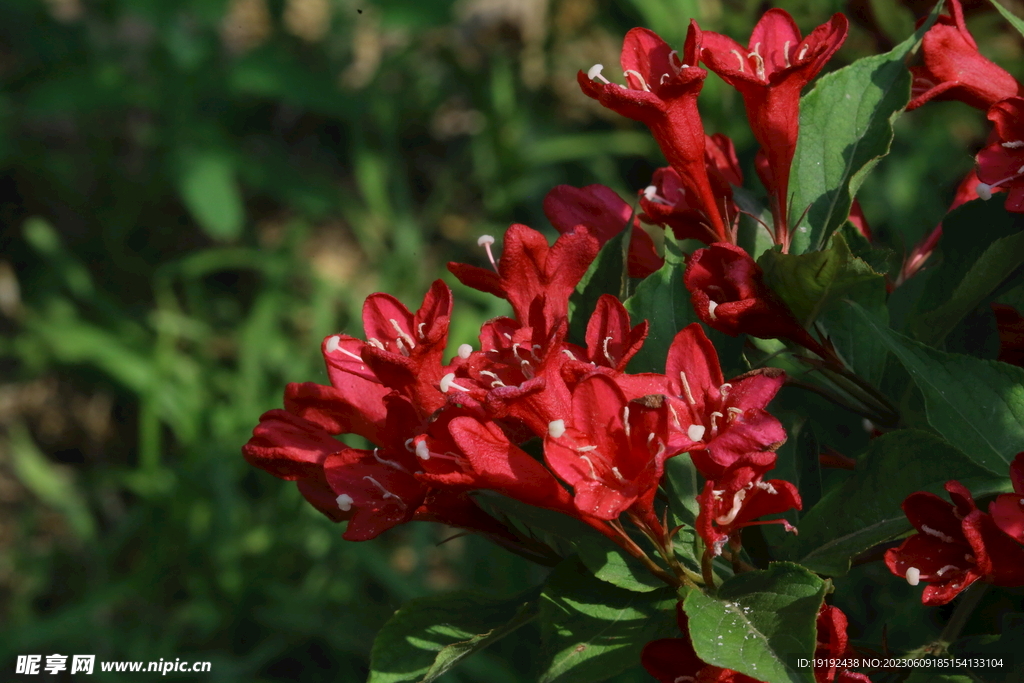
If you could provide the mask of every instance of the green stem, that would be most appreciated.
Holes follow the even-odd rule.
[[[985,594],[989,583],[976,584],[965,591],[939,638],[938,642],[944,651],[958,638],[965,625]]]

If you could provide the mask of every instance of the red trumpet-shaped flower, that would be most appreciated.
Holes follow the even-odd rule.
[[[994,123],[993,140],[977,154],[976,158],[979,183],[976,187],[977,195],[983,199],[991,199],[994,189],[1005,189],[1007,193],[1005,204],[1007,210],[1013,212],[1024,212],[1024,97],[1012,97],[994,104],[988,111],[987,118]]]
[[[799,129],[799,93],[818,73],[844,41],[848,30],[848,22],[842,14],[836,14],[827,22],[802,39],[798,28],[790,15],[782,9],[769,9],[754,28],[747,48],[727,36],[705,31],[700,58],[708,67],[741,93],[753,133],[767,158],[772,186],[767,188],[774,198],[776,242],[788,250],[788,182]]]
[[[542,299],[544,328],[547,332],[567,315],[569,297],[598,253],[599,243],[586,229],[579,227],[560,236],[551,247],[543,234],[524,225],[513,223],[505,233],[503,254],[493,270],[457,263],[449,263],[448,268],[463,284],[508,300],[511,304],[517,320],[525,324],[531,324],[531,307],[535,300]],[[481,243],[489,246],[494,240],[481,238]]]
[[[1001,494],[990,504],[989,511],[996,525],[1000,530],[1020,543],[1024,545],[1024,452],[1017,454],[1010,467],[1010,476],[1013,488],[1013,493]]]
[[[958,100],[983,111],[999,101],[1020,94],[1020,85],[1012,75],[980,54],[977,44],[967,29],[960,0],[949,0],[948,5],[952,10],[952,16],[943,14],[924,36],[922,45],[923,65],[910,68],[913,75],[912,98],[906,109],[912,110],[933,99],[946,100]]]
[[[716,243],[705,249],[699,249],[690,257],[684,277],[685,286],[690,292],[695,311],[702,322],[715,329],[733,336],[743,333],[762,338],[788,338],[822,355],[825,351],[803,328],[786,306],[764,283],[762,271],[746,251],[732,244]]]
[[[755,371],[725,382],[714,347],[697,322],[677,333],[669,350],[666,362],[666,393],[669,397],[670,423],[675,430],[669,447],[682,451],[689,451],[696,467],[706,478],[717,479],[742,456],[758,458],[765,462],[774,462],[774,451],[786,440],[786,433],[780,422],[764,410],[783,384],[786,377],[782,371],[774,368]]]
[[[696,239],[708,244],[720,239],[704,220],[700,200],[688,191],[683,179],[672,166],[658,169],[654,172],[651,185],[640,193],[640,205],[644,212],[641,217],[644,221],[670,227],[677,239]],[[742,186],[743,177],[732,141],[725,135],[717,134],[706,138],[705,153],[705,165],[716,203],[728,228],[729,242],[735,242],[734,225],[739,212],[733,200],[732,186]]]
[[[628,257],[629,276],[636,278],[644,278],[662,267],[664,261],[657,253],[652,239],[640,226],[639,220],[633,216],[633,210],[619,195],[606,186],[596,184],[580,188],[564,185],[555,186],[546,196],[543,205],[545,214],[556,230],[563,234],[571,232],[578,226],[582,225],[596,238],[601,246],[624,230],[627,225],[632,225]]]
[[[697,65],[701,42],[701,33],[695,22],[691,22],[681,57],[652,31],[639,27],[626,34],[620,60],[627,86],[611,83],[602,74],[603,65],[596,65],[586,73],[579,71],[578,81],[584,93],[616,112],[648,126],[668,161],[677,170],[692,203],[718,240],[727,240],[728,231],[719,210],[705,165],[705,135],[696,102],[707,72]]]
[[[700,509],[696,523],[696,530],[704,542],[707,549],[715,556],[720,555],[726,543],[731,543],[733,547],[739,547],[739,531],[744,527],[762,524],[778,523],[783,525],[787,531],[796,531],[785,519],[755,521],[764,516],[783,513],[793,509],[802,510],[802,502],[796,487],[790,482],[776,479],[765,481],[762,476],[775,465],[775,457],[773,452],[767,463],[764,457],[740,458],[716,480],[708,480],[702,493],[697,496]]]
[[[666,459],[670,454],[667,450],[666,404],[659,395],[636,401],[627,401],[621,389],[606,375],[594,374],[580,382],[573,391],[571,413],[567,419],[552,421],[545,439],[545,459],[550,468],[564,481],[574,488],[575,506],[582,514],[611,521],[635,504],[640,513],[650,513]]]
[[[923,492],[914,493],[905,500],[902,507],[907,517],[918,533],[908,538],[897,548],[888,550],[885,555],[885,563],[895,575],[905,577],[912,586],[924,581],[929,584],[923,591],[922,602],[927,605],[944,605],[978,579],[1000,586],[1024,586],[1024,547],[1000,529],[993,517],[978,510],[969,491],[957,481],[951,481],[944,485],[952,500],[952,505],[934,494]]]

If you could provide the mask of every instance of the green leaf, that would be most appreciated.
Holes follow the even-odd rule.
[[[818,573],[839,576],[848,572],[852,558],[879,543],[896,538],[912,528],[901,507],[907,496],[917,491],[929,491],[942,495],[945,482],[954,479],[962,481],[978,494],[1003,490],[1007,485],[1006,470],[1000,478],[976,464],[942,439],[928,432],[916,430],[898,430],[874,439],[853,475],[841,486],[832,490],[801,517],[798,534],[786,548],[790,558]]]
[[[970,676],[945,673],[939,673],[934,669],[914,669],[904,683],[976,683]]]
[[[797,216],[807,211],[793,233],[791,251],[796,254],[818,249],[847,219],[853,199],[864,178],[880,158],[888,154],[893,137],[893,122],[909,102],[912,77],[904,62],[916,50],[932,19],[921,26],[915,34],[887,53],[861,59],[846,67],[822,77],[813,90],[802,98],[800,104],[800,131],[793,161],[790,185],[792,213]]]
[[[604,245],[582,278],[570,299],[569,315],[570,319],[570,338],[580,343],[585,339],[587,325],[601,295],[612,294],[624,301],[629,286],[628,267],[628,251],[631,231],[625,229]]]
[[[991,296],[1024,262],[1024,232],[1017,233],[992,241],[981,255],[971,265],[944,303],[914,321],[912,329],[914,337],[929,345],[937,345],[956,327],[957,323]]]
[[[773,563],[768,570],[759,570],[738,574],[723,583],[714,597],[694,590],[684,600],[684,609],[688,617],[690,634],[696,654],[709,664],[738,671],[765,683],[814,683],[812,668],[798,669],[797,658],[810,658],[815,651],[817,614],[822,604],[828,583],[802,567],[788,563]]]
[[[632,297],[623,302],[634,325],[645,318],[650,324],[649,332],[643,346],[629,363],[628,372],[664,372],[667,352],[676,334],[687,325],[697,321],[688,292],[683,283],[684,266],[680,250],[670,231],[666,231],[664,266],[641,282]]]
[[[1024,679],[1024,612],[1011,612],[1003,616],[1000,635],[986,635],[965,637],[950,645],[949,652],[955,658],[979,658],[997,660],[1002,666],[974,667],[970,670],[976,678],[972,683],[979,681],[983,683],[1018,683]]]
[[[1024,20],[1019,18],[1004,7],[996,0],[990,0],[992,4],[997,10],[1023,37],[1024,35]]]
[[[464,592],[414,599],[403,605],[378,633],[371,654],[371,673],[367,683],[430,682],[449,670],[464,658],[484,648],[538,616],[537,589],[508,599],[498,599],[470,592]]]
[[[190,154],[184,157],[178,183],[184,204],[207,235],[218,241],[228,241],[238,238],[241,233],[244,221],[244,206],[231,161],[224,155],[217,152],[204,151]]]
[[[815,321],[822,310],[857,287],[869,283],[874,283],[874,289],[880,289],[884,298],[884,278],[870,268],[867,263],[852,255],[846,241],[841,234],[834,234],[827,250],[801,254],[784,254],[774,250],[766,251],[759,260],[766,284],[783,300],[794,314],[806,327]]]
[[[628,554],[605,537],[592,537],[584,540],[577,544],[580,559],[596,578],[623,589],[638,592],[648,592],[666,587],[665,583],[650,573],[640,561]]]
[[[689,524],[694,524],[701,508],[695,497],[700,494],[702,490],[698,473],[689,454],[684,453],[665,460],[663,485],[667,488],[669,496],[669,505],[677,516]]]
[[[670,588],[644,593],[633,592],[614,587],[592,576],[578,559],[570,558],[557,567],[550,576],[541,595],[540,615],[543,641],[540,656],[540,683],[596,683],[639,664],[640,653],[645,644],[657,638],[679,636],[673,608],[678,598]]]
[[[938,351],[881,326],[856,304],[850,304],[908,371],[924,396],[927,418],[930,426],[979,465],[994,473],[1004,475],[1014,455],[1024,449],[1024,369],[998,362]]]

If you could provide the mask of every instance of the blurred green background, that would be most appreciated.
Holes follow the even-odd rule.
[[[509,594],[543,580],[543,571],[482,542],[427,525],[406,525],[371,543],[348,543],[287,484],[244,464],[239,451],[263,411],[279,406],[286,381],[326,381],[319,340],[339,330],[360,335],[360,302],[371,291],[389,291],[414,308],[431,280],[443,275],[446,260],[482,262],[475,238],[517,221],[550,231],[541,211],[543,195],[555,184],[605,183],[629,198],[646,185],[661,156],[644,129],[603,110],[578,92],[576,71],[603,62],[613,74],[624,32],[645,25],[679,46],[691,15],[704,27],[745,39],[766,3],[743,0],[73,0],[4,0],[0,5],[0,680],[12,679],[17,654],[96,654],[100,660],[210,660],[213,672],[187,678],[215,681],[362,681],[374,632],[407,598],[467,587]],[[900,253],[935,225],[985,135],[984,117],[960,104],[936,104],[901,119],[894,151],[862,189],[862,204],[880,240]],[[892,0],[797,0],[776,3],[792,12],[805,32],[836,11],[847,11],[855,26],[834,67],[887,48],[908,34],[929,3],[899,4]],[[469,661],[446,681],[530,681],[532,634],[527,629]],[[754,150],[740,99],[712,75],[700,100],[707,130],[732,135],[749,170]],[[1020,42],[991,11],[969,19],[984,51],[1020,77]],[[480,321],[504,311],[500,302],[458,286],[452,344],[473,340]]]

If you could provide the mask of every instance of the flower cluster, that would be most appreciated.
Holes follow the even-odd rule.
[[[286,389],[285,409],[266,412],[243,451],[249,462],[282,478],[295,480],[308,500],[333,520],[348,520],[346,539],[369,540],[388,528],[415,519],[440,521],[482,532],[510,544],[522,541],[479,508],[467,492],[484,489],[578,518],[637,553],[616,522],[625,513],[659,544],[670,537],[653,505],[666,459],[688,451],[706,479],[699,533],[717,556],[728,538],[739,544],[738,530],[760,517],[801,506],[797,491],[789,482],[763,479],[775,462],[774,450],[786,439],[780,422],[763,410],[784,382],[781,371],[765,368],[725,382],[714,347],[696,323],[679,332],[668,350],[665,373],[628,374],[625,367],[645,341],[648,323],[633,325],[622,303],[610,294],[600,297],[579,346],[568,339],[568,298],[598,251],[599,243],[582,223],[564,232],[551,247],[540,232],[515,224],[506,233],[503,255],[490,269],[454,263],[449,268],[463,283],[509,301],[515,317],[492,319],[481,328],[478,350],[464,344],[447,363],[443,357],[452,303],[449,287],[436,281],[415,314],[386,293],[369,296],[362,311],[366,341],[342,334],[326,338],[322,349],[332,386],[293,384]],[[602,195],[586,189],[575,194],[559,188],[548,198],[552,214],[583,216]],[[349,448],[334,437],[354,433],[373,443],[373,449]],[[542,463],[524,450],[533,439],[543,440]]]
[[[906,539],[899,547],[886,552],[885,562],[895,575],[904,577],[913,586],[923,581],[928,584],[922,595],[923,604],[944,605],[978,579],[999,586],[1024,586],[1024,453],[1019,453],[1009,468],[1014,493],[1000,494],[990,505],[988,514],[978,509],[969,491],[959,481],[949,481],[944,487],[951,497],[952,504],[933,494],[924,492],[914,493],[903,502],[903,509],[917,533]]]
[[[962,180],[949,211],[977,197],[988,201],[997,193],[1006,192],[1005,207],[1010,212],[1024,212],[1024,98],[1024,87],[1009,73],[982,55],[975,40],[967,28],[960,0],[947,0],[952,15],[943,14],[924,36],[922,45],[923,65],[911,67],[913,78],[913,97],[907,109],[915,109],[932,100],[956,100],[985,112],[993,125],[987,144],[975,157],[976,167]],[[941,223],[907,254],[896,284],[915,274],[926,262],[936,247],[942,234],[942,228]]]

